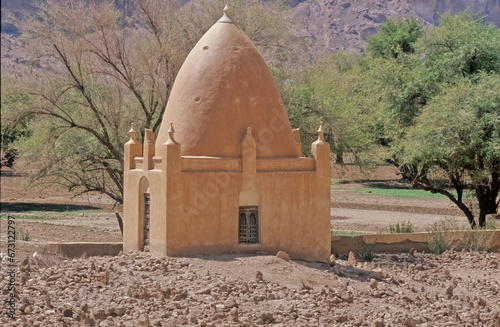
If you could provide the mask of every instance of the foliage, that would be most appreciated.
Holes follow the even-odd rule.
[[[326,140],[332,145],[332,151],[337,157],[337,162],[342,163],[344,154],[351,154],[358,165],[368,167],[374,163],[374,148],[376,133],[378,126],[375,118],[379,108],[377,97],[373,96],[372,84],[366,80],[362,63],[364,59],[359,55],[352,53],[337,53],[329,55],[314,68],[306,72],[295,81],[290,83],[282,89],[293,127],[300,127],[304,154],[308,155],[309,150],[308,146],[316,139],[316,133],[309,133],[305,131],[315,131],[322,120],[326,126]]]
[[[368,168],[378,159],[396,165],[404,178],[411,182],[410,186],[447,197],[465,214],[471,227],[484,226],[486,214],[497,212],[499,204],[500,180],[500,29],[484,23],[482,17],[466,12],[455,15],[443,14],[439,26],[423,29],[416,20],[386,20],[378,34],[368,39],[367,55],[340,53],[327,57],[315,67],[307,71],[285,92],[292,122],[296,126],[308,130],[322,119],[332,131],[328,136],[338,162],[342,162],[343,153],[352,153],[358,165]],[[312,140],[303,140],[307,145]]]
[[[426,55],[422,62],[434,79],[439,82],[450,83],[460,82],[464,78],[470,78],[482,72],[500,74],[500,68],[500,31],[494,24],[484,24],[484,18],[466,11],[455,15],[447,14],[442,15],[439,26],[431,28],[422,36],[417,45],[419,55]]]
[[[30,103],[30,99],[26,94],[20,93],[18,89],[15,86],[15,82],[13,79],[6,76],[2,76],[1,85],[1,91],[2,95],[1,100],[1,111],[2,121],[0,138],[1,152],[1,156],[0,167],[6,166],[10,168],[13,166],[18,154],[18,150],[14,143],[22,138],[30,135],[26,120],[18,120],[12,119],[12,115],[18,107]]]
[[[436,254],[440,254],[449,249],[463,249],[469,251],[487,251],[490,247],[492,241],[495,234],[495,225],[487,225],[484,227],[472,230],[460,224],[455,220],[448,218],[436,222],[431,225],[429,229],[430,234],[429,245],[429,249]]]
[[[474,231],[468,231],[465,235],[464,242],[464,248],[469,251],[473,251],[478,252],[485,251],[489,250],[495,234],[494,230],[489,230],[485,228],[480,228]]]
[[[390,224],[389,229],[391,234],[392,233],[413,233],[414,229],[413,224],[409,221],[405,221],[399,222],[399,221],[395,224]]]
[[[39,3],[36,16],[15,22],[22,32],[21,37],[33,61],[16,79],[20,95],[31,100],[12,103],[13,120],[20,121],[29,118],[27,128],[33,133],[15,144],[25,161],[39,163],[33,166],[33,181],[41,183],[55,183],[63,185],[76,194],[95,191],[106,194],[120,204],[123,198],[123,145],[127,140],[127,132],[131,123],[135,122],[141,132],[147,128],[157,131],[176,75],[185,57],[198,39],[221,16],[225,1],[194,1],[182,6],[169,1],[151,0],[135,0],[129,10],[121,11],[113,1],[94,2],[73,0],[62,1],[50,0]],[[290,22],[287,9],[277,2],[241,1],[229,1],[237,9],[233,18],[255,41],[271,62],[287,62],[287,46],[290,42]],[[7,98],[15,96],[7,94]]]
[[[500,30],[491,25],[485,25],[480,17],[464,12],[455,16],[443,15],[440,26],[430,29],[419,42],[420,51],[426,54],[421,64],[435,81],[438,91],[405,136],[395,148],[400,156],[399,160],[415,166],[415,182],[423,186],[428,190],[446,195],[465,213],[472,227],[476,226],[474,209],[463,201],[463,194],[466,188],[471,188],[476,196],[479,207],[477,223],[484,227],[486,214],[498,211],[500,184],[500,147]],[[449,184],[457,191],[457,197],[453,196],[445,189]]]
[[[373,58],[396,58],[401,55],[407,53],[414,53],[415,43],[423,33],[423,28],[414,17],[406,20],[386,20],[380,25],[378,34],[368,38],[368,44],[367,51]]]
[[[436,254],[440,254],[451,248],[455,241],[454,241],[452,232],[460,229],[459,224],[455,220],[448,218],[433,223],[429,228],[430,237],[429,240],[429,248],[431,252]]]
[[[31,237],[28,231],[25,231],[25,230],[21,228],[17,228],[16,231],[16,239],[18,239],[24,241],[31,241]]]
[[[468,181],[474,190],[478,199],[480,208],[479,219],[479,224],[484,225],[486,213],[494,212],[498,206],[496,199],[500,185],[500,75],[483,73],[477,76],[474,82],[465,80],[447,88],[446,92],[436,96],[433,100],[422,112],[412,127],[408,129],[408,134],[401,140],[399,152],[402,160],[415,165],[418,171],[414,181],[429,190],[446,195],[464,211],[472,225],[474,220],[473,214],[470,208],[464,207],[463,192]],[[458,195],[453,195],[445,189],[450,181],[455,188]]]
[[[362,248],[360,250],[357,254],[360,261],[371,262],[375,257],[374,249],[374,245],[372,244],[368,244],[363,242]]]

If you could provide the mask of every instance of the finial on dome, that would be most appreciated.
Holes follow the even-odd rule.
[[[231,8],[227,3],[223,10],[224,13],[222,18],[218,21],[221,22],[232,22],[232,20],[230,18]]]
[[[168,135],[169,135],[168,139],[166,143],[169,144],[179,144],[175,141],[174,136],[175,131],[173,127],[173,122],[170,122],[170,125],[168,131]]]
[[[129,130],[130,140],[130,141],[137,142],[136,137],[136,128],[134,123],[131,123],[131,129]]]
[[[320,124],[319,128],[317,132],[318,132],[318,141],[324,142],[325,141],[324,138],[324,133],[323,122],[320,122]]]

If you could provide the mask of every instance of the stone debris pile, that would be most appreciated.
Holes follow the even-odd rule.
[[[42,268],[31,258],[19,264],[16,321],[8,319],[3,307],[0,311],[0,323],[4,326],[255,326],[262,325],[285,326],[494,326],[500,325],[500,272],[498,268],[500,253],[446,252],[439,256],[428,254],[384,254],[375,256],[375,262],[359,262],[351,256],[349,261],[335,258],[329,263],[310,263],[284,260],[273,256],[252,256],[232,255],[179,258],[164,257],[148,253],[128,253],[113,257],[92,257],[66,260],[55,266]],[[2,302],[9,296],[6,291],[7,279],[1,276]]]

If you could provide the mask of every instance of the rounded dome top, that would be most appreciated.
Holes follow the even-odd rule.
[[[264,60],[249,38],[225,15],[199,40],[186,59],[179,72],[170,95],[156,142],[157,149],[168,140],[169,123],[173,122],[175,130],[175,138],[181,145],[181,155],[188,156],[240,157],[241,145],[248,127],[252,128],[256,144],[257,157],[299,157],[290,123],[278,89]]]

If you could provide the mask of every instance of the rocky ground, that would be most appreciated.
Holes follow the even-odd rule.
[[[15,320],[8,319],[7,305],[0,306],[0,325],[4,326],[253,326],[257,325],[294,326],[500,326],[500,253],[446,252],[440,256],[419,253],[376,254],[373,262],[355,262],[354,258],[338,257],[331,264],[284,260],[273,256],[220,255],[185,258],[170,258],[147,253],[128,253],[113,257],[96,257],[72,259],[42,253],[32,256],[41,244],[51,241],[119,241],[121,237],[116,223],[114,203],[94,195],[72,198],[62,190],[27,188],[23,174],[2,170],[2,214],[17,216],[16,227],[31,235],[31,241],[16,240],[16,275],[17,291]],[[392,168],[384,165],[372,176],[361,175],[355,170],[333,171],[333,179],[343,181],[334,185],[332,191],[332,225],[348,230],[364,230],[376,232],[401,219],[401,214],[419,214],[419,220],[414,221],[416,226],[427,217],[443,217],[453,214],[455,209],[445,200],[388,198],[357,192],[368,183],[391,183],[397,176]],[[7,219],[0,220],[1,291],[0,302],[10,299],[7,254]],[[341,210],[364,212],[358,217],[338,216]],[[44,220],[20,219],[31,215],[51,218]],[[378,213],[383,213],[383,221],[374,219]]]
[[[420,253],[376,256],[374,262],[357,263],[352,256],[347,260],[334,259],[331,264],[290,261],[272,256],[254,256],[226,255],[189,258],[170,258],[147,253],[128,253],[113,257],[95,257],[66,260],[56,266],[46,267],[46,257],[38,257],[19,264],[17,278],[19,284],[16,302],[16,320],[7,319],[5,305],[0,310],[0,321],[5,326],[251,326],[262,325],[285,326],[500,326],[500,253],[485,253],[446,252],[439,256]],[[8,279],[2,273],[2,302],[8,299]]]

